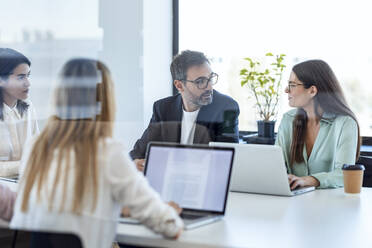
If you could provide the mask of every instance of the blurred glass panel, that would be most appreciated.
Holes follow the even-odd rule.
[[[73,57],[79,57],[98,58],[98,54],[102,47],[102,30],[98,25],[99,10],[98,12],[99,0],[83,0],[77,1],[73,0],[55,1],[51,2],[46,0],[33,0],[29,1],[15,0],[3,2],[2,6],[0,26],[0,47],[8,47],[19,51],[31,60],[31,83],[30,98],[34,105],[39,119],[39,123],[42,128],[45,123],[45,120],[50,113],[49,104],[55,82],[59,71],[64,63],[69,59]]]

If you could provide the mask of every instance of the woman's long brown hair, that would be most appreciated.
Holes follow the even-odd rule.
[[[358,129],[358,142],[356,154],[356,159],[357,161],[360,153],[360,128],[356,116],[351,110],[347,103],[340,85],[334,73],[328,64],[321,60],[310,60],[298,64],[293,67],[292,71],[303,84],[304,88],[308,89],[312,86],[316,86],[318,92],[314,99],[315,112],[318,119],[322,118],[321,114],[318,111],[319,107],[325,112],[330,114],[350,116],[357,123]],[[295,162],[300,163],[304,161],[303,150],[305,142],[307,125],[307,115],[303,108],[298,108],[293,124],[293,136],[290,154],[290,163],[292,167]]]
[[[64,208],[63,204],[66,198],[66,194],[74,194],[72,209],[74,213],[81,214],[83,202],[93,196],[92,212],[96,208],[98,189],[98,166],[97,155],[98,143],[103,138],[112,136],[112,130],[115,110],[114,105],[113,85],[108,68],[101,62],[88,59],[74,59],[67,62],[62,70],[59,84],[56,90],[55,99],[56,114],[49,118],[45,128],[35,142],[30,155],[20,186],[24,192],[22,201],[21,210],[27,212],[31,189],[37,186],[37,198],[40,200],[42,190],[48,192],[49,202],[49,209],[52,209],[54,197],[58,185],[62,183],[63,191],[62,203],[60,207],[61,212]],[[53,184],[50,191],[46,181],[50,172],[50,166],[57,155],[57,167]],[[74,186],[73,192],[67,192],[67,180],[72,170]],[[74,158],[74,163],[69,163]]]

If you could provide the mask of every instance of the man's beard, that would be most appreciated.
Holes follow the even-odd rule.
[[[213,91],[211,90],[209,90],[205,92],[196,99],[193,99],[193,104],[194,104],[201,107],[212,103],[213,97]]]

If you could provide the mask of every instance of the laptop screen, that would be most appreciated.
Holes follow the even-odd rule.
[[[150,143],[147,156],[145,174],[150,184],[161,196],[164,201],[173,201],[180,205],[182,208],[187,209],[219,212],[224,212],[226,203],[234,152],[234,148],[227,148],[189,145],[169,144],[162,144]]]

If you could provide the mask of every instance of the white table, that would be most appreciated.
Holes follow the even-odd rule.
[[[236,193],[230,193],[226,216],[224,220],[192,230],[184,232],[178,241],[164,239],[142,226],[126,224],[119,224],[117,234],[117,240],[124,243],[154,247],[273,247],[318,248],[325,247],[329,248],[338,247],[357,248],[372,247],[372,188],[364,188],[359,196],[345,195],[342,189],[334,189],[320,190],[293,197],[286,197],[250,194]]]
[[[372,188],[363,188],[361,195],[345,195],[342,188],[336,189],[318,190],[298,196],[288,197],[238,193],[230,193],[225,218],[221,221],[191,230],[183,232],[178,241],[167,240],[140,225],[119,224],[116,237],[119,242],[130,244],[155,247],[253,247],[318,248],[326,247],[331,248],[372,248]],[[1,181],[0,182],[16,190],[17,184]]]

